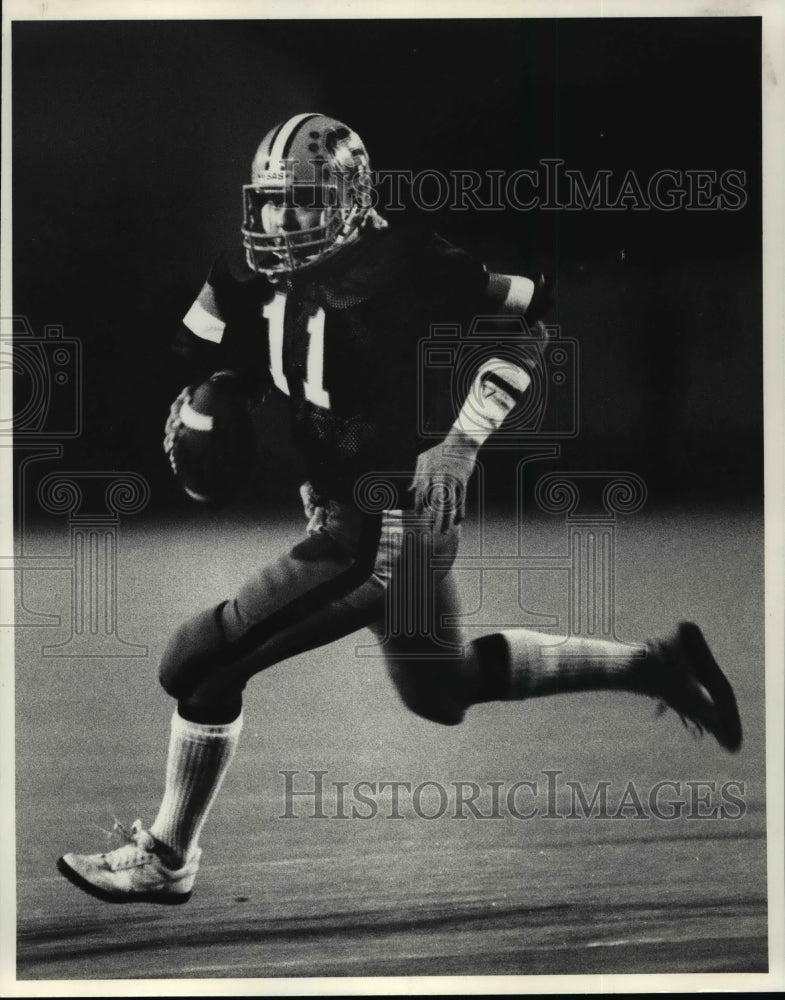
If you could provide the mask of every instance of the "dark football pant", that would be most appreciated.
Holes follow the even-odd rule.
[[[276,663],[367,627],[375,634],[393,682],[406,705],[424,718],[450,725],[460,722],[467,706],[464,655],[456,620],[458,604],[450,568],[458,547],[459,527],[441,535],[432,533],[429,520],[400,510],[367,515],[349,505],[330,502],[327,506],[312,508],[307,537],[290,551],[249,579],[233,598],[188,620],[172,637],[162,659],[160,675],[163,688],[179,702],[181,715],[205,723],[229,721],[240,713],[244,686],[253,675]]]

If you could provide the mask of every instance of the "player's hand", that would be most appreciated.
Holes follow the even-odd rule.
[[[410,489],[414,491],[414,511],[419,514],[429,514],[433,517],[435,530],[445,533],[465,518],[467,486],[475,467],[478,448],[474,442],[459,430],[452,428],[445,440],[422,453],[417,458],[415,473]]]
[[[165,436],[163,442],[163,447],[173,472],[177,476],[177,467],[174,455],[174,444],[182,424],[180,413],[185,402],[191,399],[193,387],[189,386],[183,389],[171,405],[165,426]]]

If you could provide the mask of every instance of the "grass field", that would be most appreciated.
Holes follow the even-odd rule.
[[[75,659],[41,656],[41,646],[68,637],[69,574],[56,570],[26,573],[25,602],[29,609],[62,615],[64,626],[17,630],[17,976],[23,980],[157,978],[754,972],[767,970],[766,841],[764,747],[762,521],[756,514],[721,513],[632,516],[617,525],[617,635],[630,641],[666,631],[680,618],[698,620],[736,688],[746,734],[742,753],[730,757],[710,737],[694,741],[672,713],[656,718],[653,701],[622,694],[590,694],[475,707],[461,727],[441,728],[412,716],[399,702],[378,658],[356,656],[357,636],[276,666],[249,685],[242,743],[202,839],[204,858],[192,901],[182,908],[108,906],[81,893],[56,874],[55,859],[66,850],[102,849],[111,817],[152,820],[160,797],[171,704],[156,683],[156,659],[172,629],[190,612],[222,598],[256,565],[300,537],[301,523],[266,525],[193,517],[175,525],[140,519],[120,526],[118,626],[124,640],[149,645],[147,657]],[[687,782],[744,783],[739,817],[662,819],[654,817],[586,818],[478,818],[458,809],[452,798],[457,782],[474,782],[482,789],[481,811],[487,814],[490,782],[545,781],[545,771],[559,771],[561,806],[570,780],[590,789],[607,780],[610,800],[617,803],[629,781],[643,794],[667,779],[688,796]],[[489,570],[469,634],[547,614],[565,620],[564,575],[554,571],[522,574],[526,614],[517,601],[517,574]],[[391,791],[376,794],[376,817],[340,820],[334,782],[346,782],[346,796],[359,781],[437,782],[449,791],[450,803],[442,818],[422,819],[404,796],[400,819],[391,819]],[[310,769],[326,771],[325,819],[311,818],[309,799],[300,798],[287,819],[282,771],[294,771],[297,789],[307,787]],[[564,525],[557,518],[532,522],[524,529],[538,552],[563,548]],[[54,555],[67,552],[67,533],[54,529],[31,536],[29,550]],[[515,550],[515,525],[494,521],[485,540],[496,555]],[[467,608],[478,605],[477,574],[468,569],[458,575]],[[477,552],[477,531],[469,526],[464,553]],[[421,811],[438,811],[427,796]]]

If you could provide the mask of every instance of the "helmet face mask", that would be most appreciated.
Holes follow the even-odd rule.
[[[262,141],[253,162],[251,184],[243,185],[243,243],[249,268],[269,275],[293,273],[312,266],[337,252],[356,236],[371,208],[370,163],[362,140],[340,121],[317,114],[297,115],[269,132]]]

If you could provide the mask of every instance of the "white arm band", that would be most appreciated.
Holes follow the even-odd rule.
[[[535,284],[531,279],[522,276],[497,273],[491,273],[489,277],[488,291],[493,300],[497,303],[498,312],[505,314],[524,315],[527,311],[535,290]]]
[[[218,308],[213,290],[206,282],[199,295],[183,318],[183,322],[188,329],[197,336],[204,340],[219,344],[222,340],[225,324],[218,314]]]
[[[468,395],[453,426],[473,440],[478,446],[482,445],[491,433],[498,429],[531,383],[531,378],[525,370],[510,361],[493,358],[483,364],[477,372]]]

